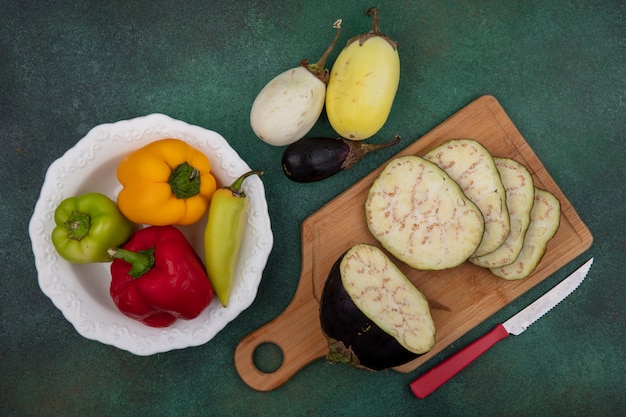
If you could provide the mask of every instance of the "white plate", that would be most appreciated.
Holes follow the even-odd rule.
[[[29,225],[29,231],[33,249],[40,287],[82,336],[123,349],[138,355],[147,355],[206,343],[253,302],[273,243],[273,239],[263,183],[257,176],[249,177],[242,185],[250,201],[247,216],[247,225],[242,245],[233,291],[227,308],[222,307],[217,297],[199,317],[191,321],[178,320],[170,327],[162,329],[149,327],[127,317],[118,311],[109,295],[110,275],[110,263],[79,265],[68,263],[57,254],[50,237],[54,226],[54,210],[63,199],[93,191],[102,193],[115,200],[121,188],[116,176],[117,165],[125,155],[155,140],[170,137],[183,140],[205,153],[210,159],[212,172],[220,186],[229,184],[250,168],[218,133],[159,114],[97,126],[49,167],[41,192]],[[199,255],[203,258],[203,235],[206,219],[206,214],[202,222],[178,228],[183,232]]]

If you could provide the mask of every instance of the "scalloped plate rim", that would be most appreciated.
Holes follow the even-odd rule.
[[[96,126],[49,166],[28,227],[40,288],[81,336],[142,356],[201,345],[209,341],[230,322],[251,305],[256,297],[264,269],[273,246],[273,238],[263,182],[257,177],[250,177],[243,185],[250,202],[247,214],[247,225],[237,271],[237,284],[234,289],[228,307],[222,308],[216,297],[205,311],[197,318],[189,321],[177,320],[173,326],[162,329],[146,326],[123,315],[118,311],[110,311],[114,306],[108,294],[101,301],[105,304],[85,302],[86,288],[76,283],[80,278],[63,276],[73,268],[108,269],[109,263],[78,266],[67,263],[56,252],[49,238],[49,234],[54,226],[53,215],[54,209],[62,199],[77,194],[83,184],[78,178],[80,173],[93,174],[100,165],[89,166],[90,161],[113,164],[127,153],[159,138],[175,136],[197,146],[209,156],[218,184],[230,183],[250,168],[224,138],[216,132],[175,119],[160,113],[153,114]],[[190,241],[198,253],[202,253],[201,240],[198,235],[204,226],[200,223],[183,229],[186,235],[195,237],[195,241]],[[117,189],[110,189],[116,181],[114,171],[108,189],[92,189],[114,198]],[[108,149],[103,146],[113,141],[118,145]],[[94,318],[101,313],[105,318]]]

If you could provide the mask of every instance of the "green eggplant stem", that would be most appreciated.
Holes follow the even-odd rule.
[[[67,232],[67,239],[73,239],[79,241],[88,236],[90,230],[91,224],[90,216],[88,214],[75,211],[72,211],[71,215],[70,215],[65,223],[65,227]]]
[[[262,176],[264,172],[259,170],[252,170],[242,175],[238,178],[229,186],[225,188],[231,191],[234,196],[239,197],[245,197],[245,193],[241,188],[244,180],[250,176],[255,175]]]
[[[338,29],[332,42],[324,53],[317,62],[312,64],[308,64],[308,60],[302,60],[301,65],[305,66],[311,73],[323,81],[328,78],[327,71],[325,67],[325,64],[327,60],[335,46],[339,38],[341,31],[341,26],[342,20],[338,18],[333,24],[333,28]]]
[[[108,249],[108,252],[111,257],[117,259],[121,259],[130,264],[131,264],[131,268],[128,274],[135,279],[139,278],[142,275],[150,270],[154,265],[155,260],[154,255],[154,247],[148,249],[135,252],[128,250],[119,248],[115,249]]]

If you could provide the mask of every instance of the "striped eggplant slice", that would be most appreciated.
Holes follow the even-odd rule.
[[[376,371],[404,364],[431,349],[435,342],[435,327],[427,300],[423,295],[381,249],[373,245],[358,243],[345,252],[336,262],[330,272],[325,284],[320,303],[320,322],[322,330],[328,341],[329,351],[326,358],[330,363],[346,363],[358,368]]]
[[[510,221],[510,232],[504,243],[494,251],[483,256],[470,258],[470,262],[485,268],[496,268],[511,264],[518,256],[522,248],[526,232],[530,223],[530,214],[534,201],[534,188],[532,176],[524,165],[514,160],[507,158],[493,157],[506,192],[506,200]]]
[[[493,251],[502,245],[509,234],[510,224],[509,216],[506,205],[506,193],[494,161],[488,150],[477,141],[470,139],[455,139],[444,142],[424,155],[424,159],[431,161],[448,173],[453,180],[457,182],[467,197],[478,206],[484,217],[484,234],[480,244],[472,256],[481,256]]]
[[[370,188],[365,204],[366,221],[370,231],[383,247],[399,260],[416,269],[431,270],[439,270],[455,267],[467,260],[475,251],[481,241],[484,230],[483,216],[477,206],[465,196],[458,184],[443,170],[433,163],[414,155],[394,158],[385,166]]]
[[[508,280],[517,280],[525,278],[533,272],[543,257],[547,249],[548,242],[556,233],[560,224],[560,202],[553,194],[545,190],[534,187],[534,201],[530,216],[530,224],[524,238],[523,246],[520,253],[513,263],[499,268],[489,269],[495,275]]]

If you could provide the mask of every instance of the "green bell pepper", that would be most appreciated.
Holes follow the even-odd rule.
[[[113,260],[106,250],[123,245],[133,234],[137,227],[134,223],[127,219],[119,210],[116,203],[103,194],[93,192],[78,196],[70,197],[63,200],[55,210],[54,217],[56,226],[52,232],[52,242],[60,256],[69,262],[81,264],[96,262],[109,262]]]

